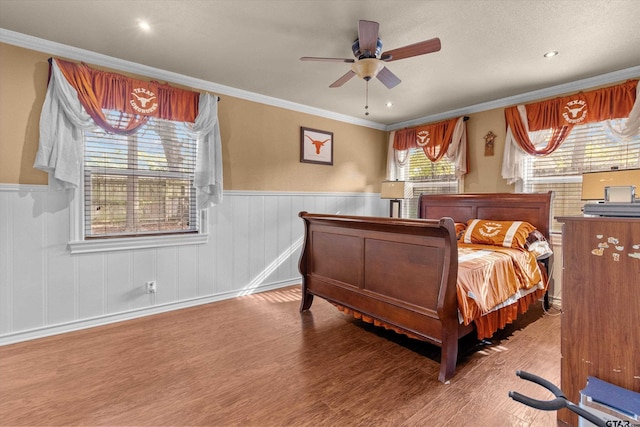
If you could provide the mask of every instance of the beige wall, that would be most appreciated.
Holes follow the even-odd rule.
[[[386,171],[387,133],[381,131],[274,107],[225,96],[221,101],[219,115],[223,144],[223,149],[225,189],[252,190],[276,190],[372,192],[378,192]],[[304,163],[300,162],[300,126],[332,132],[334,149],[333,166]]]
[[[378,192],[385,173],[387,142],[387,132],[354,125],[231,97],[224,96],[219,106],[219,118],[223,144],[224,190],[344,192]],[[37,149],[39,133],[38,126],[40,114],[45,95],[48,70],[48,54],[0,43],[0,183],[18,184],[47,184],[46,174],[32,167]],[[334,132],[334,166],[300,163],[300,126]]]
[[[506,132],[506,126],[503,107],[469,115],[470,119],[467,122],[468,154],[470,169],[464,180],[465,193],[508,192],[514,192],[514,185],[509,185],[501,176],[502,161]],[[494,156],[485,156],[485,137],[490,131],[496,135],[494,143]]]
[[[219,109],[219,117],[223,142],[224,190],[340,192],[378,192],[386,171],[387,132],[350,124],[227,96],[223,96]],[[38,142],[38,122],[45,94],[48,71],[48,54],[0,43],[0,183],[18,184],[47,184],[46,174],[32,168]],[[500,177],[505,137],[505,124],[503,107],[469,115],[467,124],[469,171],[465,178],[464,189],[465,193],[512,192],[515,188]],[[300,162],[300,126],[334,132],[334,166],[327,166]],[[484,154],[484,136],[490,131],[497,135],[493,157]]]
[[[0,43],[0,183],[41,184],[46,184],[47,180],[46,174],[32,168],[37,148],[37,144],[39,133],[39,119],[42,106],[45,96],[48,72],[48,55]]]

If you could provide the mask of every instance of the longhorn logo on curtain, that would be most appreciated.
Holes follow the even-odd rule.
[[[587,107],[587,102],[579,99],[568,101],[564,107],[564,111],[562,115],[567,122],[573,124],[579,123],[585,120],[588,112]]]
[[[144,115],[148,115],[153,113],[158,107],[158,104],[156,94],[152,91],[146,88],[138,87],[139,88],[134,88],[129,101],[132,108],[137,112]]]
[[[421,147],[425,146],[426,145],[430,142],[429,131],[427,130],[421,130],[423,131],[419,131],[416,135],[416,144]]]

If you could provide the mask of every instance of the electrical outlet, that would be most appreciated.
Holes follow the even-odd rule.
[[[156,281],[150,281],[146,282],[146,292],[149,293],[156,293]]]

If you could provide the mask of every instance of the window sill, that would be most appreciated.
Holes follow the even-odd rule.
[[[186,234],[184,235],[159,236],[124,238],[101,239],[78,241],[72,241],[68,243],[68,249],[71,254],[78,254],[104,252],[124,250],[143,249],[163,247],[168,247],[189,245],[204,244],[208,242],[208,234]]]

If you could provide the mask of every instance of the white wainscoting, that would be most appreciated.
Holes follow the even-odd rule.
[[[54,191],[45,186],[0,184],[0,345],[61,333],[300,283],[298,264],[304,226],[297,214],[301,211],[380,216],[388,215],[388,202],[374,193],[314,193],[233,191],[225,192],[223,203],[211,209],[208,218],[209,241],[205,244],[70,255],[67,248],[70,232],[69,191]],[[157,281],[157,294],[145,293],[145,281]]]

